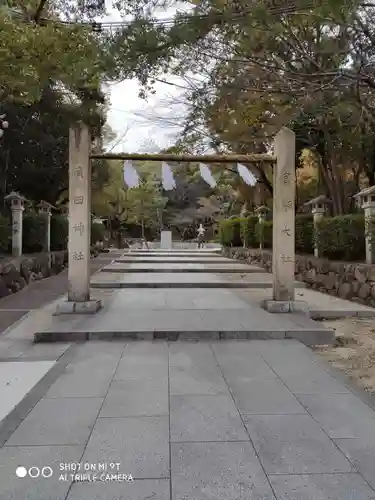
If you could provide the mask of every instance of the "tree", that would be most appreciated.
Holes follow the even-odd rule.
[[[373,128],[375,121],[375,5],[361,2],[329,2],[313,4],[306,1],[295,2],[290,6],[276,6],[267,2],[224,2],[220,0],[198,2],[187,12],[177,14],[167,24],[156,23],[152,16],[152,3],[129,2],[129,9],[139,14],[136,21],[117,34],[119,43],[127,36],[131,41],[118,53],[119,71],[121,75],[121,61],[131,61],[132,74],[137,75],[146,89],[167,70],[173,75],[183,75],[187,86],[187,99],[190,112],[183,135],[186,144],[198,150],[209,141],[210,146],[225,151],[245,152],[249,151],[264,152],[270,150],[272,139],[279,127],[287,125],[297,132],[297,165],[302,166],[308,156],[302,154],[306,148],[316,159],[316,167],[319,171],[319,187],[332,198],[335,213],[343,213],[350,209],[350,196],[365,175],[370,185],[375,182]],[[259,179],[272,195],[272,174],[258,164]],[[148,56],[140,59],[137,55],[146,44],[148,48]],[[252,195],[240,184],[244,200]],[[205,75],[200,80],[186,77],[195,73]],[[128,64],[123,72],[130,69]]]
[[[139,187],[129,190],[127,194],[128,216],[127,221],[131,223],[135,223],[141,226],[141,232],[143,239],[145,236],[145,226],[155,232],[161,228],[157,226],[160,224],[160,214],[164,209],[167,202],[167,198],[163,197],[157,185],[150,178],[142,181]]]
[[[1,74],[0,83],[0,103],[6,101],[28,103],[33,103],[40,98],[45,88],[52,84],[81,99],[84,89],[97,89],[103,75],[105,54],[92,29],[80,24],[64,24],[58,21],[59,12],[56,2],[39,2],[19,0],[8,2],[6,7],[0,8],[0,70]],[[38,7],[45,4],[46,16],[42,21]]]

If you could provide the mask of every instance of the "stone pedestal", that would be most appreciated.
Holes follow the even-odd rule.
[[[263,239],[264,231],[262,225],[264,225],[267,215],[270,211],[270,209],[266,206],[263,205],[259,207],[254,211],[258,216],[258,222],[260,226],[260,229],[262,237],[261,238],[259,244],[260,249],[263,249],[264,244]]]
[[[22,254],[22,244],[23,222],[23,218],[24,204],[25,198],[16,192],[12,192],[4,198],[5,200],[10,201],[11,206],[12,220],[12,257],[20,257]]]
[[[91,141],[89,128],[81,122],[70,128],[69,139],[69,230],[68,249],[69,253],[68,286],[68,301],[57,306],[56,314],[81,313],[87,314],[97,312],[101,306],[100,301],[90,300],[90,253],[91,219],[91,167],[89,158]]]
[[[51,215],[51,210],[52,206],[48,203],[44,201],[42,201],[39,205],[39,213],[45,218],[45,222],[46,226],[45,230],[44,251],[46,252],[50,252],[50,237]]]
[[[305,303],[295,302],[295,183],[295,134],[287,128],[282,128],[275,138],[275,155],[277,159],[273,172],[273,260],[272,264],[273,282],[273,299],[264,301],[263,307],[270,312],[301,312],[307,309]]]
[[[368,205],[364,210],[366,229],[365,228],[366,258],[366,264],[375,264],[375,241],[373,241],[375,237],[375,229],[374,225],[375,219],[375,203]]]
[[[317,234],[318,228],[317,230],[318,223],[325,215],[327,212],[328,206],[332,204],[332,201],[328,199],[325,195],[320,195],[305,203],[304,206],[310,208],[313,216],[314,232],[314,256],[318,258],[320,255],[320,250],[317,243],[315,236]]]
[[[320,208],[316,208],[312,210],[314,227],[314,232],[316,235],[317,231],[317,226],[319,221],[324,217],[325,213],[325,209],[324,208],[318,209]],[[314,244],[314,256],[318,258],[320,257],[320,254],[318,245],[315,239]]]
[[[371,265],[375,263],[375,241],[372,241],[375,237],[375,186],[372,186],[361,191],[354,196],[359,206],[364,209],[365,223],[365,233],[366,255],[366,263]]]
[[[22,255],[22,244],[23,222],[23,214],[24,208],[19,208],[15,209],[12,209],[12,257],[18,257]]]
[[[170,231],[161,231],[161,241],[160,248],[163,249],[172,249],[172,232]]]

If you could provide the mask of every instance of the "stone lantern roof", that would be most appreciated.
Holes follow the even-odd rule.
[[[18,193],[18,192],[13,191],[3,198],[6,200],[8,200],[12,201],[13,199],[17,199],[22,201],[26,201],[26,198]]]
[[[304,206],[324,205],[332,204],[332,201],[324,195],[320,195],[312,199],[305,203],[304,202]]]
[[[356,200],[357,204],[363,208],[370,208],[375,207],[375,186],[371,186],[364,189],[359,192],[352,197]]]
[[[23,210],[24,206],[24,202],[28,200],[25,197],[14,191],[13,191],[6,196],[4,198],[6,201],[10,201],[11,205],[11,208],[17,210],[17,209],[22,210]]]
[[[254,210],[254,211],[256,214],[265,213],[263,214],[270,212],[271,210],[270,208],[264,205],[263,205],[259,207]]]

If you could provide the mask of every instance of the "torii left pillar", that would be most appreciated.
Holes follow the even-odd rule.
[[[97,300],[90,300],[90,250],[91,228],[91,166],[89,157],[91,141],[90,132],[87,126],[80,122],[70,128],[69,137],[69,227],[68,250],[68,300],[58,305],[56,314],[95,314],[101,307],[101,302]]]

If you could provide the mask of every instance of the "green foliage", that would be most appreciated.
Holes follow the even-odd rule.
[[[334,260],[359,261],[363,260],[365,253],[365,220],[362,214],[350,215],[334,217],[326,217],[321,219],[317,225],[316,238],[317,244],[322,256]]]
[[[14,10],[0,9],[0,29],[1,35],[0,66],[2,70],[2,90],[8,100],[30,103],[37,101],[45,87],[49,85],[51,81],[59,82],[62,87],[73,90],[98,84],[98,70],[102,65],[100,61],[103,54],[100,46],[95,39],[91,31],[79,23],[65,24],[53,22],[38,24],[30,21],[35,13],[30,8],[30,1],[27,7],[24,0],[13,2]]]
[[[256,236],[256,226],[258,222],[258,216],[252,215],[241,220],[241,240],[244,246],[248,248],[254,248],[258,247],[258,242]]]
[[[0,251],[4,253],[8,252],[10,247],[11,237],[11,225],[10,220],[6,217],[0,216]]]
[[[105,228],[103,224],[95,222],[92,222],[91,227],[91,244],[95,244],[95,243],[104,241],[105,233]]]
[[[302,214],[300,215],[296,215],[295,220],[295,249],[297,253],[308,254],[313,254],[314,250],[314,225],[313,218],[312,214]]]
[[[68,237],[68,221],[67,217],[60,215],[55,215],[51,217],[51,233],[50,238],[51,244],[51,251],[58,251],[67,249]]]
[[[256,239],[258,243],[258,245],[260,245],[265,249],[271,249],[272,247],[272,240],[273,222],[271,221],[265,221],[262,223],[258,222],[255,229],[256,229]]]
[[[245,219],[238,218],[229,219],[220,221],[219,228],[220,241],[223,246],[230,246],[237,247],[242,246],[241,233],[241,222]]]
[[[266,221],[263,223],[258,223],[258,217],[254,216],[250,216],[242,219],[231,219],[223,220],[220,225],[221,233],[221,241],[224,246],[240,246],[244,245],[249,248],[258,248],[261,244],[264,249],[272,249],[272,237],[273,225],[272,221]],[[296,252],[311,254],[313,252],[313,219],[311,214],[301,215],[296,216],[295,236],[296,238]],[[240,238],[238,238],[238,224],[240,224]]]
[[[46,229],[46,219],[41,215],[33,213],[28,213],[23,215],[23,226],[22,241],[23,253],[31,253],[42,252],[44,248],[45,235]]]

